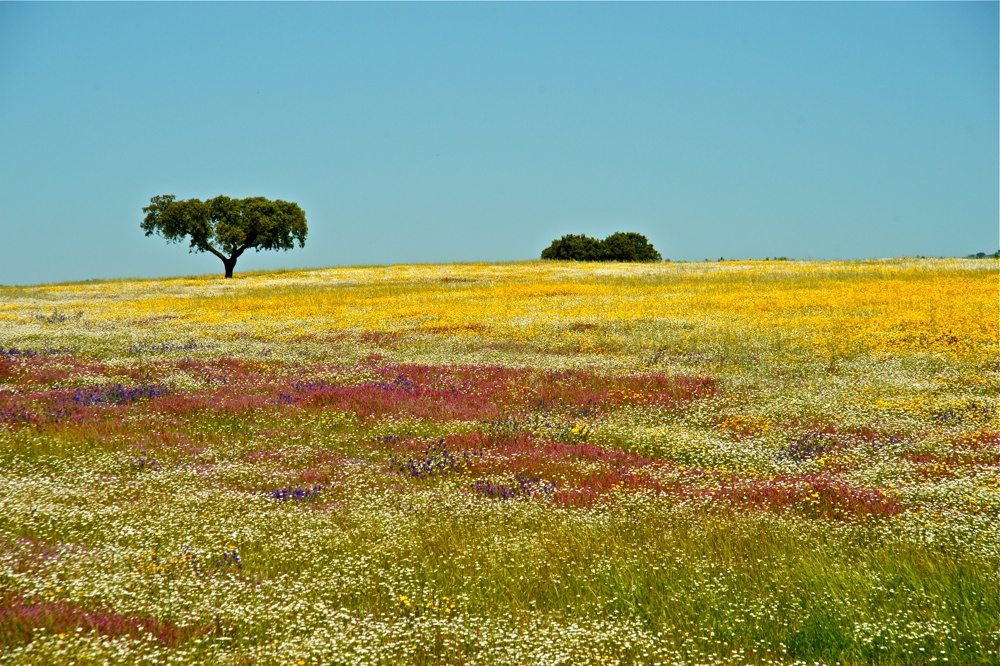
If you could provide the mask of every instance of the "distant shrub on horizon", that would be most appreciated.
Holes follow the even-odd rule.
[[[662,256],[649,242],[644,235],[633,232],[616,232],[601,240],[582,235],[568,234],[552,242],[541,254],[541,259],[546,260],[581,261],[655,262],[662,261]]]

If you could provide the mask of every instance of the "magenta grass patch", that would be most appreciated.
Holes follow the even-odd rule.
[[[842,520],[863,517],[890,517],[900,514],[905,508],[902,502],[877,488],[860,487],[847,482],[827,472],[793,475],[779,475],[772,479],[743,479],[736,477],[726,483],[723,488],[710,492],[712,497],[729,501],[738,507],[774,510],[789,510],[809,517]]]
[[[166,646],[172,647],[197,636],[200,632],[196,630],[179,628],[170,621],[124,614],[105,608],[89,608],[64,601],[43,601],[26,597],[19,594],[9,594],[0,598],[0,647],[9,647],[29,643],[36,631],[42,630],[57,634],[74,632],[78,629],[110,637],[127,636],[142,638],[149,636]]]

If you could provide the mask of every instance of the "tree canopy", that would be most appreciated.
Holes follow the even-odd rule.
[[[616,232],[601,240],[582,235],[568,234],[552,242],[541,254],[541,259],[554,260],[642,262],[655,262],[663,260],[660,253],[650,244],[644,235],[633,232]]]
[[[567,234],[561,238],[553,241],[550,246],[544,249],[541,255],[541,259],[558,260],[597,261],[602,260],[602,248],[600,240],[583,235]]]
[[[209,252],[223,261],[226,278],[231,278],[237,260],[247,249],[264,250],[292,250],[296,241],[302,248],[308,231],[304,212],[296,203],[257,197],[237,199],[221,195],[205,202],[198,199],[179,200],[173,195],[158,195],[151,198],[150,205],[142,209],[146,215],[140,226],[147,236],[155,234],[162,236],[169,242],[179,242],[187,238],[191,252]]]

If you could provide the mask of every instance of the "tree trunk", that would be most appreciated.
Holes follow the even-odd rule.
[[[223,259],[225,270],[225,278],[233,278],[233,272],[236,262],[236,258],[230,259]]]

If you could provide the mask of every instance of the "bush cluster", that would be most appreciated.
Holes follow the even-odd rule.
[[[552,242],[541,254],[541,259],[556,260],[642,262],[655,262],[662,261],[661,255],[648,241],[644,235],[633,232],[616,232],[601,240],[582,235],[568,234]]]

